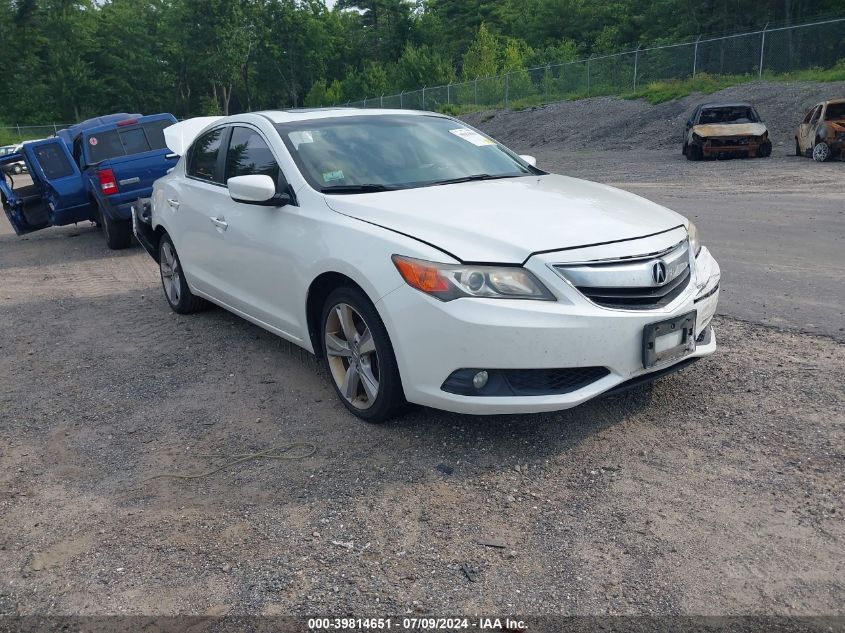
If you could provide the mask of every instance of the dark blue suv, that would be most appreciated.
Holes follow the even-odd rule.
[[[51,226],[60,226],[88,220],[101,224],[108,247],[114,249],[124,248],[130,244],[132,235],[131,204],[137,199],[151,195],[153,182],[173,168],[179,159],[166,148],[163,130],[176,122],[175,116],[167,113],[144,116],[137,114],[120,113],[92,119],[59,131],[56,137],[23,143],[21,153],[0,157],[0,167],[7,162],[25,160],[33,184],[25,183],[25,177],[6,175],[0,176],[0,194],[5,212],[16,233],[21,235]]]

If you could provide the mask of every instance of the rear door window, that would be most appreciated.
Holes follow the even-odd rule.
[[[217,175],[217,164],[224,128],[219,128],[210,131],[199,137],[191,148],[187,168],[187,175],[199,179],[214,182],[221,182]]]
[[[61,178],[73,175],[75,172],[66,152],[64,152],[57,142],[39,146],[34,149],[35,156],[44,173],[46,178],[50,180]]]

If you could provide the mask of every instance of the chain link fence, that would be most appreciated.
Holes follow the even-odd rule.
[[[24,125],[0,126],[0,146],[9,145],[19,143],[25,140],[31,140],[47,138],[56,134],[58,130],[65,128],[74,124],[68,123],[53,123],[44,125]]]
[[[367,98],[342,104],[353,107],[414,109],[435,111],[454,106],[460,108],[485,108],[520,107],[544,102],[593,96],[627,94],[656,81],[688,79],[700,75],[741,75],[756,78],[814,68],[830,68],[845,58],[845,17],[728,36],[700,38],[688,42],[651,47],[534,68],[514,70],[498,76],[482,77],[469,81]]]
[[[681,80],[702,75],[740,75],[757,78],[812,68],[830,68],[845,58],[845,17],[797,25],[771,28],[748,33],[716,37],[701,37],[689,42],[656,46],[540,67],[514,70],[505,74],[364,99],[343,104],[355,107],[430,110],[442,110],[451,107],[488,109],[527,106],[545,102],[594,96],[632,93],[654,81]],[[70,123],[52,123],[44,125],[24,125],[0,126],[0,146],[52,136]]]

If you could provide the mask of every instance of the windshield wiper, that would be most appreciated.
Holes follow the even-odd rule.
[[[516,177],[530,174],[509,174],[493,175],[485,173],[481,173],[472,175],[450,179],[434,181],[425,184],[429,186],[452,184],[475,181],[480,181]]]
[[[387,191],[393,190],[396,188],[380,184],[369,183],[371,184],[338,185],[323,187],[321,190],[322,193],[333,194],[342,194],[363,193]]]

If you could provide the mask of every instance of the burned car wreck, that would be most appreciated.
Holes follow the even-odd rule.
[[[800,124],[795,136],[795,154],[801,156],[810,156],[817,162],[823,162],[831,158],[839,157],[843,159],[845,152],[845,99],[839,99],[821,102],[809,110]]]
[[[722,158],[743,156],[752,157],[767,157],[771,155],[772,146],[767,129],[756,110],[750,103],[739,102],[737,103],[714,103],[702,104],[697,107],[686,123],[684,134],[682,154],[689,160],[700,160],[705,157]]]

